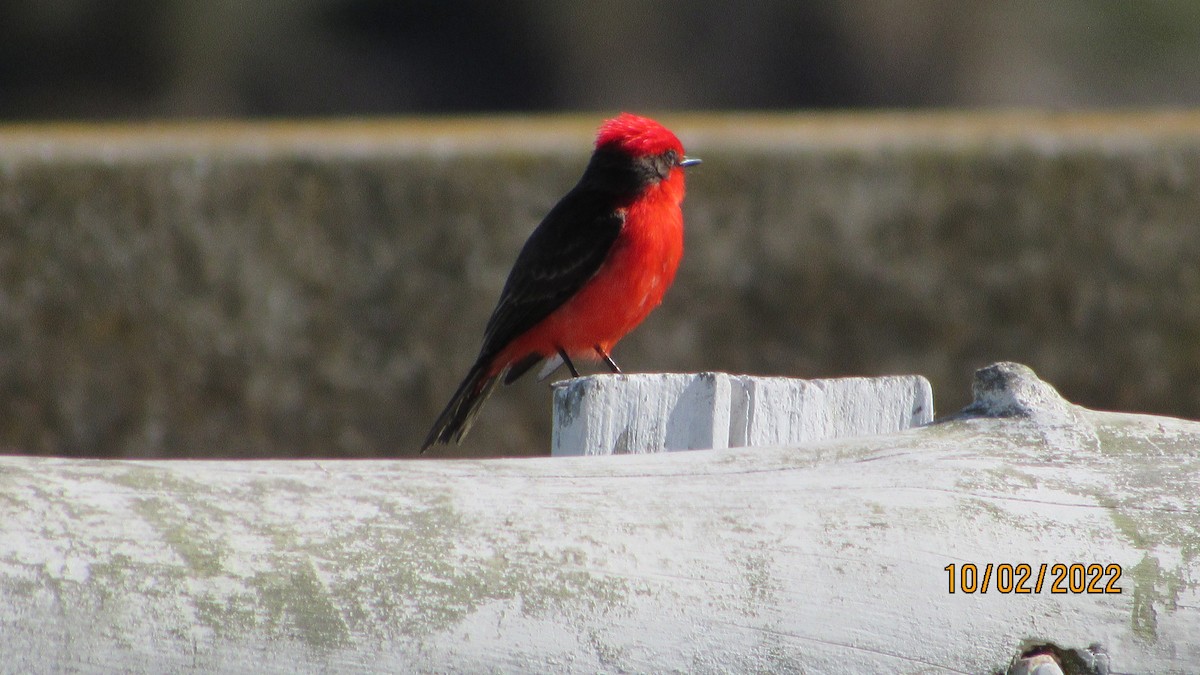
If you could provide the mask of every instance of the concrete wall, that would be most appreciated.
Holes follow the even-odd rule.
[[[21,452],[128,456],[385,456],[411,454],[476,353],[480,333],[518,248],[543,214],[579,177],[599,115],[576,117],[292,124],[0,128],[0,445]],[[1124,115],[967,114],[827,116],[660,116],[705,163],[689,177],[686,259],[663,307],[615,351],[626,371],[722,371],[806,377],[919,373],[930,377],[941,411],[958,409],[969,397],[961,382],[977,366],[1003,359],[1027,362],[1071,399],[1091,407],[1200,417],[1200,236],[1200,114]],[[549,387],[524,381],[493,396],[461,454],[544,453],[549,450]]]

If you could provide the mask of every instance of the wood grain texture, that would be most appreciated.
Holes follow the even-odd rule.
[[[622,454],[735,447],[789,446],[829,439],[896,432],[928,423],[933,420],[933,400],[929,381],[920,376],[901,376],[812,380],[717,373],[660,373],[628,375],[603,375],[574,378],[556,383],[551,456]]]

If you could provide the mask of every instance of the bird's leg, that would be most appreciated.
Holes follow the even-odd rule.
[[[579,373],[566,352],[563,348],[559,347],[557,350],[559,355],[570,371],[573,377],[579,377]]]
[[[599,345],[595,345],[594,349],[602,358],[614,374],[621,374],[622,372],[620,368],[606,351]]]

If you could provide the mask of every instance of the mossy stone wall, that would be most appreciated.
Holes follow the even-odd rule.
[[[17,452],[138,457],[251,456],[384,456],[412,454],[475,355],[482,329],[517,250],[542,215],[578,178],[599,116],[293,123],[0,127],[0,447]],[[1200,115],[1170,113],[1071,115],[945,113],[937,114],[714,116],[658,114],[704,162],[689,175],[685,262],[663,306],[615,351],[627,371],[722,371],[802,377],[919,373],[931,379],[939,412],[952,412],[970,399],[961,384],[976,367],[1001,359],[1027,362],[1069,398],[1091,407],[1200,418]],[[449,454],[541,454],[549,450],[550,390],[525,380],[493,396],[464,448]]]

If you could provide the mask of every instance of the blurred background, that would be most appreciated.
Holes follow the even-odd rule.
[[[1,0],[0,5],[0,118],[10,120],[379,115],[467,112],[642,109],[719,110],[963,106],[1029,106],[1043,108],[1190,105],[1200,102],[1200,3],[1190,0],[1079,0],[995,2],[952,0],[872,0],[647,2],[635,0],[591,2],[447,0],[215,0],[206,3],[183,0]]]
[[[667,2],[243,0],[0,0],[0,451],[89,456],[160,457],[411,456],[475,355],[481,331],[516,253],[541,216],[577,179],[599,120],[620,109],[654,113],[706,162],[689,177],[687,253],[667,302],[615,353],[627,371],[725,371],[803,377],[921,373],[932,379],[939,415],[968,403],[970,372],[996,360],[1021,360],[1074,401],[1092,407],[1200,418],[1200,118],[1187,110],[1200,102],[1200,2],[1100,0],[989,2],[970,0]],[[435,455],[545,454],[550,444],[548,386],[524,380],[491,399],[466,446]],[[331,117],[358,121],[306,126],[141,126],[146,120],[266,120]],[[23,122],[115,121],[132,125],[77,128]],[[1124,117],[1070,116],[1070,110],[1134,109]],[[1007,118],[984,110],[1034,110]],[[919,114],[843,115],[884,110]]]

